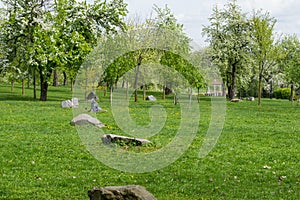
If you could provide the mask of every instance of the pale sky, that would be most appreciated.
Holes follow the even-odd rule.
[[[124,0],[128,5],[129,13],[129,17],[139,16],[139,18],[145,18],[150,16],[154,3],[160,7],[164,7],[166,3],[175,15],[179,22],[184,25],[184,29],[188,36],[196,42],[199,46],[203,46],[207,45],[201,35],[202,27],[209,24],[208,19],[212,13],[213,6],[217,5],[222,9],[224,4],[226,4],[227,0]],[[295,34],[300,37],[300,0],[238,0],[237,2],[242,8],[243,12],[251,13],[254,9],[262,9],[270,12],[271,16],[277,18],[277,23],[275,29],[276,33],[291,34]],[[86,0],[91,2],[94,0]]]
[[[128,3],[129,15],[133,16],[137,15],[142,16],[149,16],[152,10],[154,3],[160,7],[163,7],[167,4],[174,14],[180,23],[184,24],[185,31],[189,37],[193,39],[198,45],[202,46],[206,45],[201,35],[202,27],[208,25],[209,23],[208,19],[212,13],[212,9],[217,4],[219,8],[223,8],[223,5],[227,3],[227,0],[124,0]],[[296,34],[300,36],[300,0],[238,0],[237,4],[241,6],[243,12],[250,13],[254,10],[262,9],[269,12],[271,16],[277,18],[277,23],[275,29],[276,33],[291,34]]]

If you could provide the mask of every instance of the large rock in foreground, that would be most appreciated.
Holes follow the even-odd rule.
[[[98,188],[94,188],[93,190],[89,190],[88,193],[90,200],[156,200],[156,198],[149,192],[143,187],[138,185],[130,185],[128,186],[113,186]]]
[[[70,124],[73,125],[80,125],[91,124],[97,127],[101,128],[105,126],[105,125],[96,118],[93,117],[87,114],[81,114],[77,116],[71,120]]]
[[[137,138],[128,137],[122,136],[112,134],[102,135],[101,139],[104,144],[119,143],[123,144],[128,145],[140,146],[144,144],[147,144],[152,143],[149,140]]]

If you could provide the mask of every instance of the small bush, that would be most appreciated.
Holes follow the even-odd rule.
[[[291,89],[289,88],[280,88],[274,91],[274,97],[278,99],[290,99],[291,91]],[[294,99],[298,98],[296,96],[295,95]]]

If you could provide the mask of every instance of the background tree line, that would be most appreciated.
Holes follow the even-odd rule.
[[[136,82],[145,80],[138,68],[144,63],[158,59],[160,63],[170,66],[186,76],[192,87],[199,89],[213,80],[205,78],[207,74],[213,71],[219,71],[230,99],[247,96],[258,96],[258,104],[261,104],[261,97],[269,95],[272,99],[275,88],[286,87],[291,87],[290,99],[293,100],[293,92],[300,84],[300,68],[299,39],[294,35],[277,35],[274,30],[277,21],[269,13],[261,10],[254,11],[250,14],[243,13],[235,0],[230,1],[222,8],[215,7],[209,19],[210,24],[203,28],[202,34],[207,38],[208,46],[197,51],[193,51],[190,45],[191,39],[184,33],[183,25],[178,23],[174,15],[168,7],[161,8],[154,6],[155,15],[141,22],[136,19],[130,20],[124,20],[128,13],[126,4],[121,0],[102,1],[97,0],[92,3],[74,0],[1,0],[5,7],[1,8],[0,61],[0,75],[11,82],[12,89],[16,81],[21,82],[24,94],[26,80],[28,87],[32,84],[35,98],[37,98],[36,89],[38,83],[40,87],[40,100],[47,101],[47,91],[50,83],[57,87],[59,79],[64,85],[69,84],[72,90],[77,73],[88,55],[96,46],[101,41],[110,48],[115,45],[121,48],[123,44],[119,38],[123,34],[138,34],[132,31],[138,29],[157,31],[164,29],[172,30],[176,36],[169,46],[170,52],[162,52],[145,49],[127,54],[115,60],[105,72],[100,82],[111,91],[121,81],[125,84],[129,80],[120,80],[125,71],[136,67],[136,73],[130,84],[136,91],[136,101],[138,88]],[[181,55],[186,55],[189,61],[194,61],[192,66],[175,54],[169,53],[179,51]],[[145,70],[144,74],[151,73]],[[165,84],[162,89],[166,88]]]
[[[228,91],[227,93],[230,99],[236,98],[238,96],[258,96],[258,104],[261,105],[261,96],[267,92],[272,99],[275,87],[291,86],[291,91],[290,98],[293,99],[295,84],[299,87],[300,79],[300,68],[299,39],[294,35],[279,35],[275,33],[274,28],[276,24],[276,19],[270,16],[270,14],[261,10],[254,11],[251,15],[242,12],[241,8],[237,4],[236,0],[230,1],[221,9],[216,6],[213,10],[211,17],[209,18],[210,24],[203,29],[203,35],[205,35],[209,44],[208,53],[211,60],[220,70],[223,81],[226,84]],[[256,91],[252,90],[256,87]]]
[[[27,78],[28,83],[32,82],[34,90],[34,97],[36,100],[36,79],[39,78],[40,88],[40,101],[46,101],[47,97],[48,85],[53,74],[53,85],[56,86],[58,79],[58,72],[63,72],[65,85],[68,78],[72,87],[78,70],[85,58],[91,50],[97,43],[98,38],[103,34],[112,34],[120,30],[125,30],[126,25],[122,18],[127,14],[127,5],[121,0],[113,0],[109,2],[96,0],[93,4],[89,4],[85,1],[67,0],[2,0],[5,7],[0,11],[5,15],[2,17],[1,30],[1,73],[9,77],[13,87],[15,80],[21,80],[24,89],[24,82]]]
[[[126,24],[124,18],[127,14],[127,5],[121,0],[113,0],[109,2],[103,1],[95,1],[91,5],[85,1],[67,0],[28,0],[24,1],[18,0],[3,0],[5,7],[1,9],[4,14],[1,19],[1,75],[8,77],[13,89],[15,81],[22,82],[23,94],[25,90],[25,80],[27,80],[28,86],[32,83],[34,91],[34,97],[36,100],[36,84],[40,83],[40,100],[45,101],[47,98],[47,91],[50,82],[57,87],[59,78],[62,74],[64,86],[69,81],[72,90],[77,73],[87,56],[97,45],[99,41],[106,41],[107,48],[112,48],[111,44],[116,44],[115,48],[122,48],[122,42],[117,39],[123,34],[132,34],[131,30],[141,29],[158,32],[161,29],[168,29],[177,35],[168,47],[170,51],[178,51],[182,54],[188,55],[191,49],[189,44],[190,40],[183,31],[183,25],[177,23],[176,19],[168,7],[162,8],[155,6],[154,9],[156,16],[148,19],[143,22],[136,22],[130,19]],[[152,59],[157,52],[141,49],[141,50],[118,59],[105,71],[104,75],[100,81],[104,81],[106,86],[113,92],[113,85],[116,85],[123,73],[133,67],[137,67]],[[192,83],[198,87],[203,86],[203,79],[199,74],[195,75],[196,70],[185,64],[173,66],[170,59],[176,59],[176,55],[169,54],[168,61],[163,60],[181,72],[186,74]],[[137,91],[136,84],[133,84],[136,90],[136,102],[137,100]],[[138,71],[135,82],[139,81]]]

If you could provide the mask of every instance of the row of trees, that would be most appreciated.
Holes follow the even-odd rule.
[[[210,45],[208,50],[213,63],[219,68],[224,82],[228,89],[228,96],[232,99],[236,97],[238,88],[245,91],[253,81],[258,83],[257,89],[258,99],[258,104],[261,104],[262,89],[266,84],[270,85],[270,91],[271,98],[273,93],[273,86],[272,82],[278,74],[282,74],[286,82],[290,83],[292,88],[292,93],[294,90],[294,84],[300,84],[300,47],[298,38],[295,36],[288,36],[276,35],[274,28],[276,23],[276,19],[270,16],[268,12],[258,11],[254,11],[250,17],[246,14],[242,12],[241,8],[237,5],[236,0],[227,3],[223,9],[214,8],[212,16],[209,18],[210,24],[203,29],[203,33],[206,37]]]
[[[67,0],[1,0],[6,7],[1,9],[1,13],[5,15],[1,19],[1,33],[0,38],[1,50],[0,54],[1,58],[0,69],[1,74],[9,74],[13,86],[15,79],[21,79],[24,87],[25,79],[32,80],[34,87],[34,98],[36,98],[36,79],[38,76],[41,90],[40,101],[46,101],[49,82],[53,73],[54,75],[54,86],[57,81],[57,71],[63,71],[66,80],[68,74],[71,85],[73,84],[78,70],[82,64],[86,56],[97,43],[98,38],[105,33],[107,34],[114,33],[120,30],[125,30],[126,25],[122,18],[127,15],[127,5],[121,0],[113,0],[109,2],[96,0],[93,4],[89,4],[85,1]]]
[[[26,79],[33,82],[34,98],[36,98],[36,83],[39,82],[41,91],[40,100],[46,101],[48,86],[51,81],[57,87],[59,73],[63,74],[65,85],[68,77],[72,90],[78,71],[84,66],[84,62],[107,68],[99,78],[92,75],[99,74],[99,69],[90,70],[92,80],[102,83],[113,91],[113,87],[126,72],[136,67],[136,74],[134,79],[135,97],[137,102],[138,78],[142,76],[140,67],[151,62],[169,66],[185,76],[193,87],[199,88],[204,87],[204,78],[187,59],[190,53],[190,40],[183,31],[183,25],[179,24],[169,8],[154,7],[155,17],[141,22],[130,20],[125,24],[124,18],[127,14],[126,4],[121,0],[113,0],[109,2],[99,0],[90,5],[86,1],[66,0],[2,0],[5,6],[2,10],[5,15],[1,19],[1,64],[0,73],[10,77],[12,88],[16,80],[21,80],[24,92],[24,83]],[[113,58],[113,63],[105,62],[99,58],[103,50],[112,57],[116,51],[124,51],[120,57]],[[129,45],[137,50],[128,52]],[[96,56],[86,59],[91,52]],[[147,69],[143,74],[151,73],[151,69]],[[147,44],[152,45],[153,48],[144,48]],[[163,85],[164,90],[168,85]],[[157,46],[153,46],[154,42]]]
[[[223,9],[215,7],[209,20],[211,24],[203,28],[203,33],[207,38],[209,46],[195,52],[191,51],[190,40],[183,31],[183,25],[179,24],[169,8],[154,7],[155,17],[141,22],[136,19],[125,22],[124,18],[127,14],[127,5],[121,0],[111,0],[110,2],[97,0],[92,3],[74,0],[1,0],[6,7],[1,9],[2,14],[0,24],[0,74],[10,78],[13,87],[15,80],[21,80],[24,91],[25,80],[32,82],[34,91],[34,98],[36,98],[36,84],[39,83],[41,89],[40,100],[46,101],[48,86],[51,81],[55,87],[58,81],[58,77],[62,76],[65,85],[68,79],[72,89],[78,71],[92,63],[105,68],[101,77],[92,77],[93,81],[97,82],[113,91],[113,87],[118,83],[125,73],[131,69],[135,69],[131,84],[135,90],[135,98],[137,102],[138,82],[145,82],[144,78],[151,73],[151,68],[141,68],[142,64],[157,63],[171,67],[183,75],[194,88],[200,89],[213,80],[206,77],[215,77],[214,73],[219,72],[227,89],[227,93],[230,99],[236,98],[238,91],[241,96],[249,95],[251,89],[256,86],[260,105],[262,92],[268,85],[271,98],[272,96],[276,80],[281,79],[294,90],[295,85],[300,84],[300,42],[296,36],[276,35],[274,28],[276,24],[276,19],[270,16],[268,12],[256,11],[250,16],[244,13],[234,0],[227,3]],[[98,56],[111,54],[113,62],[102,60]],[[116,50],[122,53],[118,57],[113,57]],[[121,81],[124,83],[130,81],[124,77]],[[95,69],[89,69],[91,74],[95,74]],[[167,86],[167,82],[162,85],[163,91]],[[86,59],[91,52],[95,54]],[[157,44],[152,48],[148,48],[152,44]],[[128,52],[128,48],[133,50]]]
[[[184,85],[184,81],[177,75],[175,71],[179,72],[193,88],[201,88],[205,87],[205,81],[203,76],[199,71],[199,63],[193,62],[191,58],[190,40],[183,31],[183,26],[177,23],[176,19],[168,7],[162,8],[154,6],[155,18],[150,18],[141,23],[131,19],[127,24],[127,30],[116,34],[103,36],[97,46],[82,67],[81,72],[78,77],[78,82],[81,86],[88,85],[109,87],[111,96],[120,81],[123,88],[129,85],[134,88],[135,101],[138,101],[138,90],[142,87],[144,92],[143,99],[146,97],[146,90],[147,84],[153,84],[161,87],[163,93],[162,98],[165,98],[166,88],[172,88],[174,94],[174,102],[177,103],[176,90]],[[91,91],[91,88],[86,89]]]

